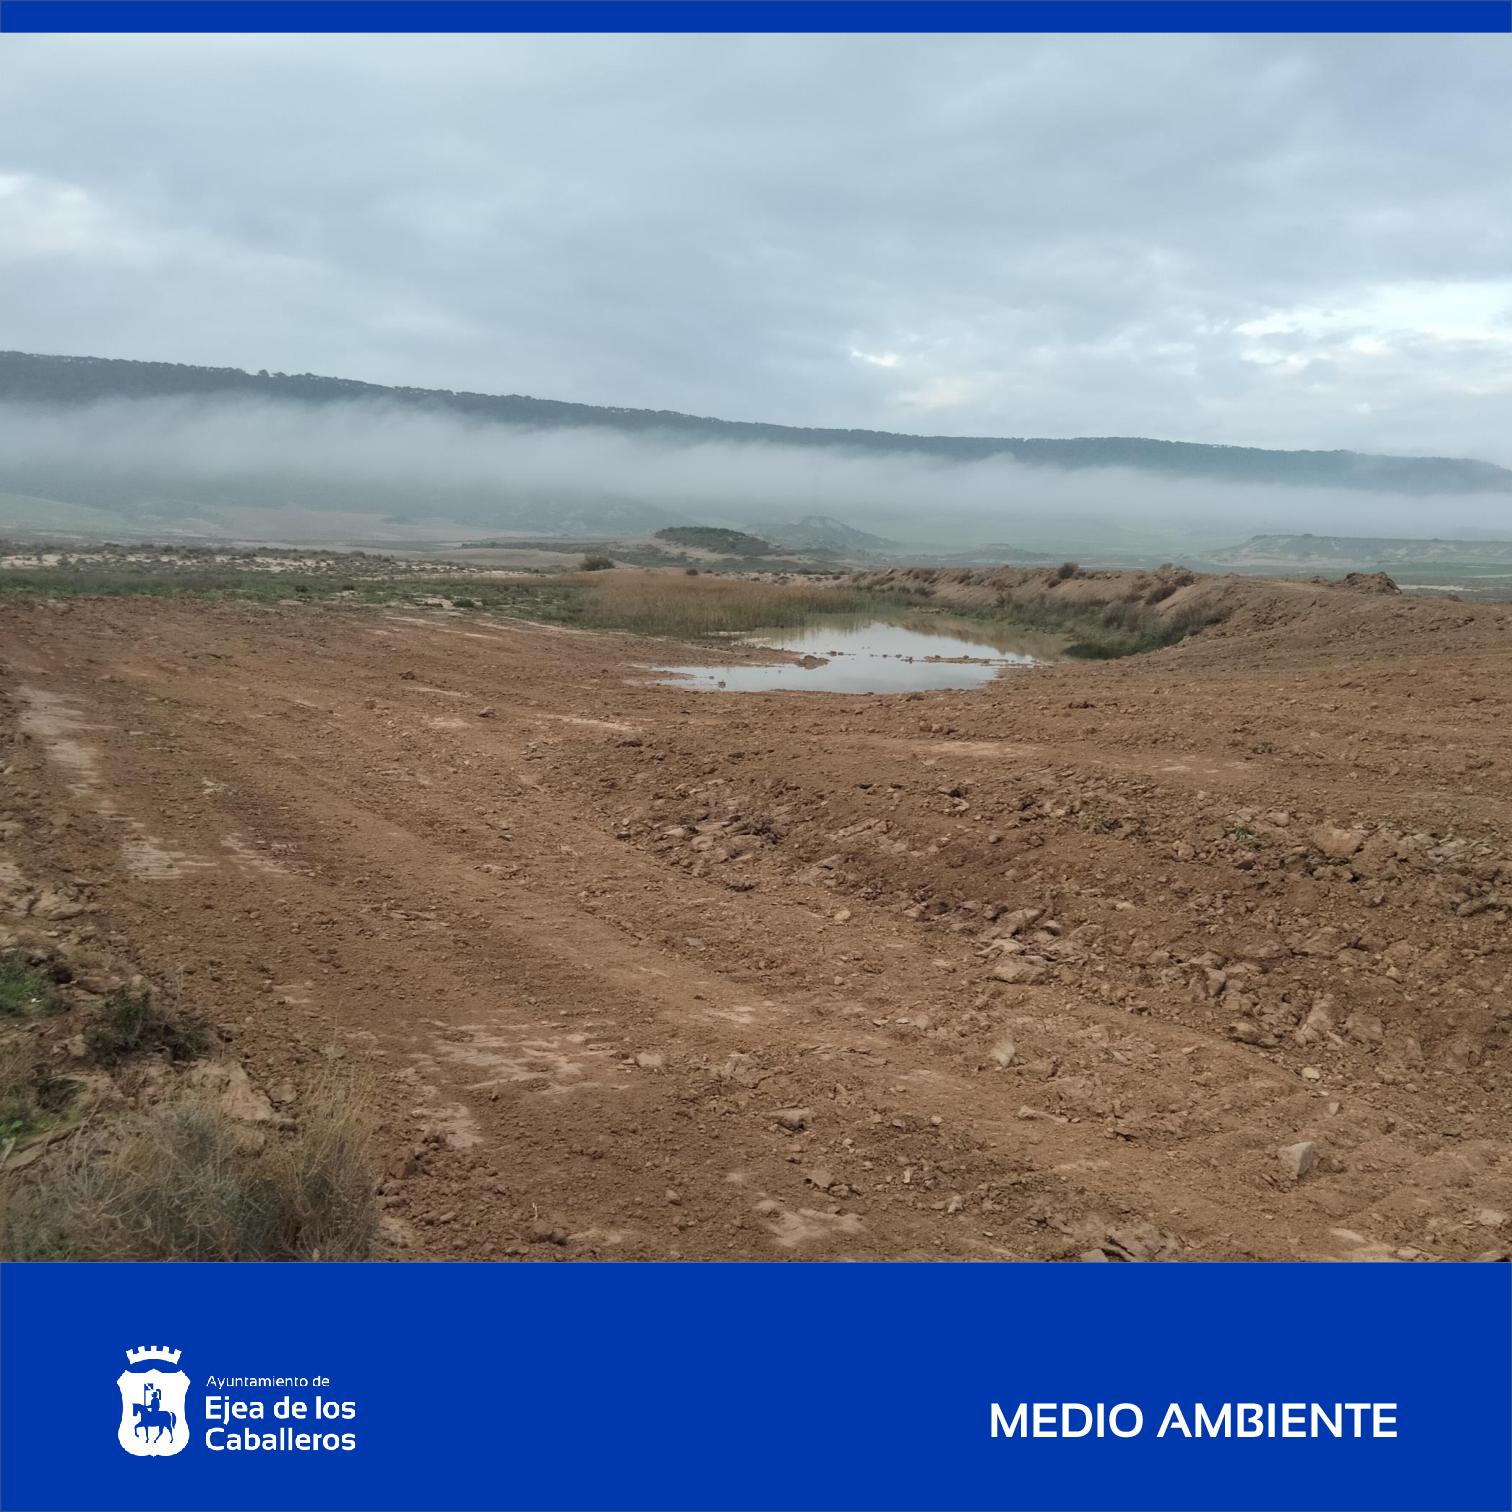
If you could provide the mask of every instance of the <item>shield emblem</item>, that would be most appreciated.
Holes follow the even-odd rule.
[[[190,1441],[190,1429],[186,1415],[186,1396],[190,1381],[182,1370],[175,1367],[176,1351],[172,1359],[156,1364],[145,1358],[137,1368],[124,1370],[118,1378],[122,1409],[117,1437],[123,1449],[136,1456],[168,1456],[180,1452]]]

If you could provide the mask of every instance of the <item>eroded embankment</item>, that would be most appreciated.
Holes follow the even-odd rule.
[[[1052,568],[929,569],[905,568],[863,572],[851,579],[856,586],[958,612],[998,616],[1030,626],[1064,631],[1081,639],[1081,655],[1096,659],[1156,650],[1213,627],[1227,626],[1232,635],[1282,628],[1297,646],[1337,632],[1365,636],[1389,654],[1405,620],[1411,619],[1415,629],[1456,624],[1464,618],[1455,601],[1443,601],[1441,615],[1370,603],[1381,596],[1396,599],[1399,590],[1385,573],[1353,573],[1336,580],[1289,581],[1203,575],[1176,566],[1145,570],[1090,570],[1068,563]],[[1465,622],[1486,625],[1512,623],[1507,606],[1485,606],[1488,618]]]

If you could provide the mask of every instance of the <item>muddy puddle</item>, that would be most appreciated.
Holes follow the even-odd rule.
[[[738,692],[805,691],[840,693],[897,693],[935,689],[967,689],[991,681],[1006,671],[1055,659],[1060,643],[1051,637],[975,621],[941,616],[918,616],[902,620],[838,617],[795,629],[759,631],[738,638],[742,645],[794,654],[798,661],[666,666],[656,668],[665,683],[702,690]]]

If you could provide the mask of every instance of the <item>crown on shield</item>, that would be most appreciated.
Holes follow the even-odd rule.
[[[129,1362],[134,1365],[150,1360],[157,1360],[177,1365],[182,1351],[164,1346],[145,1346],[126,1351]]]

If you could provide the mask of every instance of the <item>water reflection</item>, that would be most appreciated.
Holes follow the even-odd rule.
[[[926,615],[897,620],[839,616],[795,629],[760,631],[739,638],[742,644],[793,653],[801,659],[795,662],[660,667],[665,682],[696,689],[738,692],[813,691],[844,693],[896,693],[934,689],[967,689],[992,680],[1005,670],[1053,658],[1058,644],[1052,638],[994,623]]]

